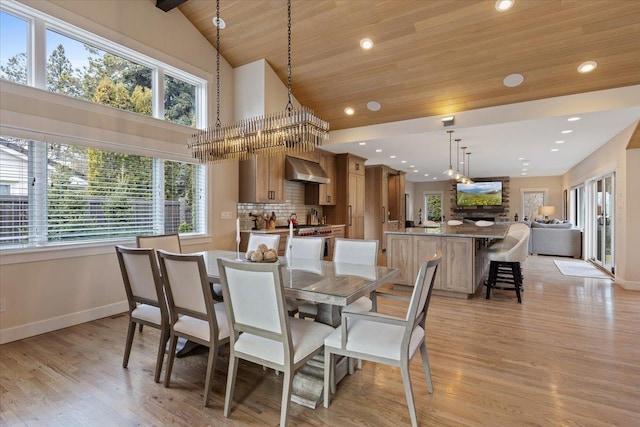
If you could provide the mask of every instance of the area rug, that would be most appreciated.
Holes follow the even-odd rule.
[[[610,279],[610,277],[589,263],[585,261],[574,261],[554,260],[554,262],[562,274],[568,276],[574,276],[595,278]]]

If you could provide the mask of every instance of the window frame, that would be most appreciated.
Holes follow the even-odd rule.
[[[11,14],[28,22],[27,70],[27,85],[47,91],[46,76],[46,65],[47,61],[46,38],[47,29],[65,36],[146,67],[152,69],[152,113],[150,117],[189,128],[192,127],[174,123],[164,118],[164,75],[166,74],[195,86],[196,90],[195,113],[195,124],[193,130],[207,127],[207,80],[186,72],[159,60],[90,32],[26,6],[18,3],[4,3],[0,4],[0,11]],[[56,94],[60,96],[68,96],[61,94]]]

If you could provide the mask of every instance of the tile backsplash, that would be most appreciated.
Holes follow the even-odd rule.
[[[270,216],[273,211],[277,218],[276,222],[277,226],[286,226],[289,218],[292,213],[296,213],[299,224],[307,224],[307,216],[313,208],[317,211],[319,216],[324,215],[322,206],[314,205],[305,205],[305,184],[300,182],[290,181],[285,181],[285,203],[279,204],[247,203],[237,203],[237,214],[240,219],[242,229],[250,229],[254,227],[253,218],[249,216],[249,213]],[[258,220],[258,228],[262,229],[265,228],[265,222]]]

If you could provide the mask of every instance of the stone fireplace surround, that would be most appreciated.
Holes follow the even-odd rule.
[[[508,176],[505,177],[472,178],[475,182],[490,181],[502,181],[502,199],[503,203],[501,207],[485,207],[481,206],[475,207],[458,207],[456,203],[456,181],[451,179],[450,196],[450,207],[448,219],[469,220],[475,221],[482,220],[500,222],[509,220],[510,204],[509,205],[510,185],[510,180]]]

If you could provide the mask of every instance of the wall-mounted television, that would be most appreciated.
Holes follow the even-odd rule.
[[[465,184],[457,183],[456,188],[456,203],[458,207],[487,206],[502,206],[502,181],[488,181],[486,182],[476,182],[472,184]]]

